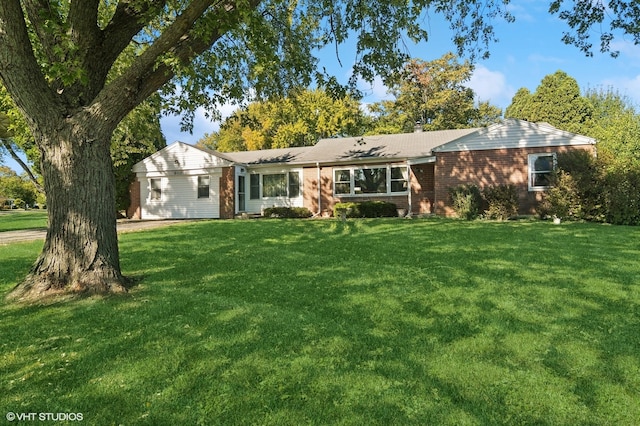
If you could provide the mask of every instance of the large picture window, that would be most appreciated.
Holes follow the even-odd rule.
[[[204,198],[209,198],[210,192],[210,177],[208,176],[198,176],[198,191],[197,189],[198,197],[199,199]]]
[[[556,153],[545,153],[543,154],[531,154],[528,156],[529,170],[529,190],[534,191],[548,189],[551,183],[551,177],[556,165]]]
[[[408,190],[408,178],[409,174],[407,166],[383,166],[379,167],[369,167],[342,169],[334,169],[334,195],[340,195],[392,194],[401,193],[406,193]]]
[[[281,197],[296,198],[300,196],[301,192],[301,188],[300,173],[296,171],[292,172],[273,174],[266,174],[262,175],[262,197],[267,198]],[[255,199],[260,198],[259,175],[251,175],[250,199]]]
[[[158,201],[162,199],[162,182],[160,178],[155,178],[157,179],[150,179],[149,185],[150,193],[150,200]]]
[[[383,168],[361,168],[353,170],[354,180],[354,192],[357,194],[383,194],[387,193],[387,167]]]
[[[286,174],[266,174],[262,176],[263,182],[263,197],[283,197],[287,195],[287,185]]]

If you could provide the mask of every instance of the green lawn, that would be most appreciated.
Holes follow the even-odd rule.
[[[38,228],[47,228],[47,210],[35,210],[0,210],[0,232]]]
[[[0,413],[82,413],[85,424],[193,425],[197,424],[458,425],[513,424],[560,425],[635,425],[640,419],[640,228],[571,223],[558,225],[540,222],[507,223],[388,219],[340,222],[329,220],[270,220],[201,222],[121,235],[122,270],[139,281],[128,296],[100,297],[39,306],[0,305]],[[6,293],[29,268],[43,242],[0,246],[0,290]]]

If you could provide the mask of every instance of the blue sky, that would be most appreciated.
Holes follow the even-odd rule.
[[[611,49],[620,51],[619,57],[615,59],[595,51],[593,57],[587,57],[575,47],[565,45],[561,40],[566,24],[548,13],[549,0],[513,0],[508,7],[517,20],[513,23],[495,22],[495,28],[499,41],[490,46],[490,59],[478,61],[472,78],[467,84],[475,91],[478,100],[488,101],[504,109],[509,105],[514,94],[522,86],[534,91],[544,76],[561,70],[576,79],[581,89],[614,89],[627,96],[640,106],[640,46],[633,45],[629,38],[616,38]],[[431,14],[424,22],[431,34],[428,42],[408,47],[408,53],[413,57],[428,61],[433,60],[454,49],[448,24],[440,15]],[[206,133],[210,133],[219,129],[219,123],[209,122],[202,112],[196,116],[193,134],[180,132],[178,117],[165,117],[161,122],[168,144],[178,140],[193,144]],[[321,57],[320,66],[324,66],[344,82],[349,78],[353,56],[351,46],[342,46],[339,50],[342,67],[338,65],[333,48]],[[385,88],[381,83],[361,86],[366,95],[362,102],[371,103],[387,97]],[[594,45],[598,46],[598,35],[594,33]],[[228,114],[233,108],[225,108],[222,112]]]

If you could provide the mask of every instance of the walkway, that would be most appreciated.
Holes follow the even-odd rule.
[[[156,220],[152,221],[132,220],[119,220],[117,224],[118,233],[131,232],[160,227],[167,226],[179,223],[184,223],[190,220]],[[44,239],[46,235],[46,229],[31,229],[27,230],[11,231],[0,232],[0,245],[5,245],[17,242],[25,242]]]

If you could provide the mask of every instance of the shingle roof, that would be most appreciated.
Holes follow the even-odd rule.
[[[235,162],[248,165],[267,164],[292,163],[297,163],[304,162],[303,160],[311,150],[315,149],[314,145],[309,147],[301,147],[261,150],[254,151],[232,152],[224,153],[223,155]]]
[[[478,128],[466,129],[448,130],[410,133],[340,138],[322,139],[314,146],[304,147],[221,153],[215,153],[221,157],[235,162],[248,165],[293,164],[338,163],[360,161],[368,159],[401,160],[412,158],[428,157],[432,155],[432,149],[443,144],[478,131]]]
[[[427,157],[431,156],[434,148],[443,144],[478,131],[478,128],[449,130],[383,135],[353,137],[334,139],[322,139],[315,145],[313,150],[308,153],[305,159],[325,163],[332,163],[349,162],[370,159],[403,159]]]

